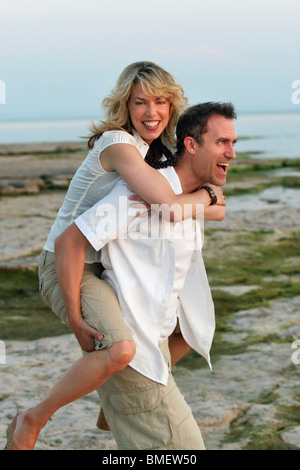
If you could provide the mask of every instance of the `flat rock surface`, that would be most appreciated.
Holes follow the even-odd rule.
[[[240,353],[229,352],[213,363],[213,373],[207,368],[191,370],[178,366],[174,368],[174,377],[187,400],[201,429],[207,449],[240,450],[250,442],[252,431],[263,427],[272,430],[286,420],[284,413],[287,408],[299,413],[300,352],[292,344],[292,339],[300,339],[299,322],[300,295],[293,298],[274,301],[264,308],[256,308],[239,311],[228,322],[231,331],[222,335],[222,341],[242,348]],[[81,354],[78,344],[72,335],[30,341],[5,341],[6,363],[0,360],[0,448],[4,448],[6,427],[17,411],[32,406],[44,397],[50,387]],[[56,214],[63,201],[65,191],[39,192],[35,193],[1,197],[0,221],[1,225],[0,266],[28,267],[37,265],[38,252],[42,249]],[[117,448],[111,433],[98,430],[96,425],[99,409],[98,396],[95,392],[59,410],[41,432],[36,449],[89,449],[112,450]],[[206,228],[225,230],[228,238],[237,231],[273,231],[283,234],[300,228],[299,208],[293,207],[276,207],[271,205],[268,209],[246,211],[235,206],[234,212],[229,210],[223,223],[206,223]],[[7,187],[13,181],[29,181],[38,185],[42,174],[57,181],[69,180],[80,163],[80,159],[50,160],[46,158],[42,160],[26,154],[21,157],[0,157],[0,184]],[[281,440],[288,446],[300,449],[300,427],[293,422],[290,426],[286,425]],[[245,286],[220,287],[226,293],[236,297],[255,290],[260,286]],[[251,338],[271,338],[276,334],[277,341],[255,341],[251,345]],[[238,249],[230,244],[223,250]]]

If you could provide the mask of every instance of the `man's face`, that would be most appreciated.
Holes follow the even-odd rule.
[[[193,170],[197,175],[201,181],[213,184],[217,186],[223,186],[226,182],[227,170],[230,163],[236,156],[234,149],[234,145],[237,139],[234,126],[233,120],[216,114],[210,117],[207,124],[207,132],[203,136],[203,141],[202,146],[195,142],[196,148],[195,146],[196,152],[193,161]]]

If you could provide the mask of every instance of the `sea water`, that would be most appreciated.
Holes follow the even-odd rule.
[[[241,114],[235,122],[238,139],[236,146],[236,152],[244,152],[255,158],[300,158],[300,113],[287,113],[269,114],[261,113],[259,114]],[[82,118],[80,119],[71,119],[23,121],[0,122],[0,144],[19,143],[58,142],[71,141],[77,142],[88,135],[91,122],[99,120],[92,118]]]
[[[276,114],[251,114],[238,116],[235,127],[238,138],[235,151],[248,153],[253,157],[258,158],[300,158],[300,113],[280,113]]]

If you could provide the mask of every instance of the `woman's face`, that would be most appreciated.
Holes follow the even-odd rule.
[[[150,145],[152,141],[160,136],[166,127],[168,123],[170,115],[170,102],[165,98],[158,97],[145,94],[140,83],[138,83],[133,86],[128,106],[130,118],[133,126],[138,133],[145,142]]]

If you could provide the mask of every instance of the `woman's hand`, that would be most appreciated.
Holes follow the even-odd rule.
[[[95,350],[95,339],[98,341],[102,341],[104,337],[102,334],[93,328],[82,318],[80,322],[76,324],[76,326],[72,325],[72,329],[83,351],[87,352],[91,352]]]

